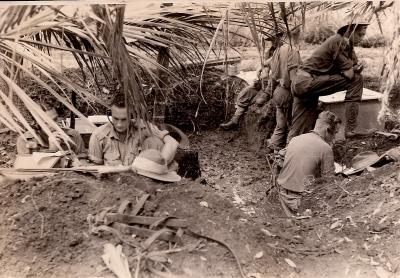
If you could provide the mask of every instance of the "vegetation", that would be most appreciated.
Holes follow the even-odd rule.
[[[265,58],[265,40],[271,40],[279,30],[287,33],[287,38],[290,43],[290,30],[297,25],[307,26],[306,15],[309,11],[344,10],[348,9],[349,16],[355,20],[362,15],[366,18],[379,17],[377,13],[394,5],[393,10],[398,13],[398,4],[392,1],[374,4],[370,2],[356,3],[349,2],[339,3],[330,2],[254,3],[249,2],[226,5],[219,4],[206,7],[198,5],[168,7],[139,19],[125,18],[125,5],[96,5],[67,12],[63,6],[11,6],[5,10],[0,20],[0,59],[6,71],[0,73],[0,79],[3,83],[3,88],[0,94],[0,121],[9,128],[21,134],[26,130],[36,134],[15,103],[21,102],[44,131],[49,134],[49,140],[56,142],[50,131],[51,127],[62,133],[56,123],[52,121],[18,84],[19,75],[29,76],[77,116],[84,118],[83,114],[73,106],[70,92],[74,92],[80,97],[87,100],[88,105],[94,101],[107,107],[107,103],[64,75],[52,59],[51,52],[55,50],[72,53],[82,71],[83,78],[90,75],[99,90],[99,71],[104,76],[117,79],[129,105],[130,114],[143,119],[149,119],[142,86],[144,79],[150,80],[155,87],[159,97],[164,101],[170,97],[171,88],[178,85],[198,92],[203,102],[208,103],[202,93],[202,79],[207,59],[227,59],[229,50],[234,48],[230,44],[239,38],[252,41],[258,50],[261,64]],[[392,46],[387,53],[388,61],[385,73],[386,82],[385,92],[392,88],[398,74],[398,49],[399,30],[397,29],[391,42]],[[203,64],[199,83],[193,89],[193,82],[187,82],[186,78],[191,70],[190,65],[198,63]],[[239,32],[240,28],[249,28],[249,33]],[[64,134],[64,139],[68,141],[68,137]],[[227,89],[226,98],[230,97]]]

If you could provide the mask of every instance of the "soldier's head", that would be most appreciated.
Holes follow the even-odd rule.
[[[117,94],[114,98],[111,107],[112,124],[117,132],[120,133],[126,132],[129,126],[130,120],[130,116],[129,118],[128,112],[125,101],[125,96],[122,94]]]
[[[300,25],[295,27],[291,30],[291,37],[292,41],[296,44],[298,43],[301,37],[301,27]]]
[[[327,142],[330,143],[332,142],[338,130],[338,128],[341,122],[340,118],[339,118],[332,112],[328,111],[324,111],[320,113],[316,122],[314,130]]]
[[[353,44],[357,44],[361,42],[362,41],[366,34],[366,30],[369,24],[367,23],[351,23],[353,24],[349,24],[345,25],[338,29],[337,33],[341,35],[342,36],[349,38],[349,39]]]

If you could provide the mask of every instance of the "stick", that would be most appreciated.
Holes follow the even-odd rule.
[[[233,255],[235,259],[239,269],[242,278],[246,278],[247,277],[244,273],[240,262],[239,259],[234,251],[230,247],[230,246],[223,242],[219,240],[212,237],[200,234],[192,231],[193,230],[187,229],[186,232],[190,235],[199,238],[199,237],[202,238],[213,241],[223,246],[230,251]]]
[[[34,207],[37,211],[39,215],[41,218],[41,225],[40,238],[43,238],[44,228],[44,218],[43,214],[39,211],[39,208],[38,208],[36,203],[33,197],[34,191],[35,191],[35,187],[33,187],[32,190],[31,196],[30,196]]]
[[[147,238],[153,235],[155,232],[154,230],[150,230],[148,229],[135,227],[120,223],[113,223],[112,227],[116,230],[120,231],[123,234],[130,234],[130,235],[134,234],[138,236],[143,238]],[[179,242],[179,238],[176,237],[173,232],[169,233],[165,233],[158,236],[157,239],[174,242]]]
[[[105,225],[108,225],[115,222],[118,222],[126,224],[138,224],[151,226],[150,225],[158,226],[160,222],[164,222],[165,226],[171,227],[182,228],[186,228],[188,225],[186,220],[178,219],[173,219],[169,218],[167,219],[160,217],[137,216],[134,216],[116,213],[107,213],[104,218],[104,221]]]
[[[144,205],[150,195],[148,194],[144,194],[140,199],[133,209],[131,214],[132,216],[136,216]]]

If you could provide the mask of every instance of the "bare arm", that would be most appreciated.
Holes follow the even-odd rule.
[[[166,135],[163,139],[164,145],[162,150],[161,153],[164,159],[166,160],[167,164],[171,163],[174,159],[179,144],[172,136],[168,135]]]
[[[168,164],[173,161],[179,144],[172,136],[168,135],[169,132],[166,130],[161,130],[156,126],[150,123],[149,126],[151,130],[151,133],[163,141],[164,145],[161,151],[161,154]]]
[[[331,148],[325,152],[322,157],[321,170],[321,172],[323,176],[334,175],[335,171],[334,161],[334,157],[332,149]]]

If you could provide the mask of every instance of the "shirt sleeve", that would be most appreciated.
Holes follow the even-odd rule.
[[[89,160],[90,160],[97,164],[104,164],[103,155],[103,148],[102,143],[98,138],[96,133],[93,133],[90,138],[89,144],[88,155]]]
[[[338,68],[342,71],[348,70],[349,69],[353,67],[353,60],[347,55],[346,54],[346,48],[348,48],[348,42],[347,42],[342,38],[338,38],[333,40],[330,42],[330,50],[333,56],[334,63],[335,63]]]
[[[322,175],[333,175],[335,170],[334,163],[334,157],[333,152],[331,148],[329,148],[323,155],[322,157],[321,170]]]
[[[351,51],[351,58],[353,62],[353,66],[354,65],[358,64],[358,58],[354,50],[354,46]]]
[[[300,54],[298,50],[294,48],[294,49],[289,52],[287,65],[288,71],[289,72],[294,69],[297,69],[301,63],[301,61]]]

